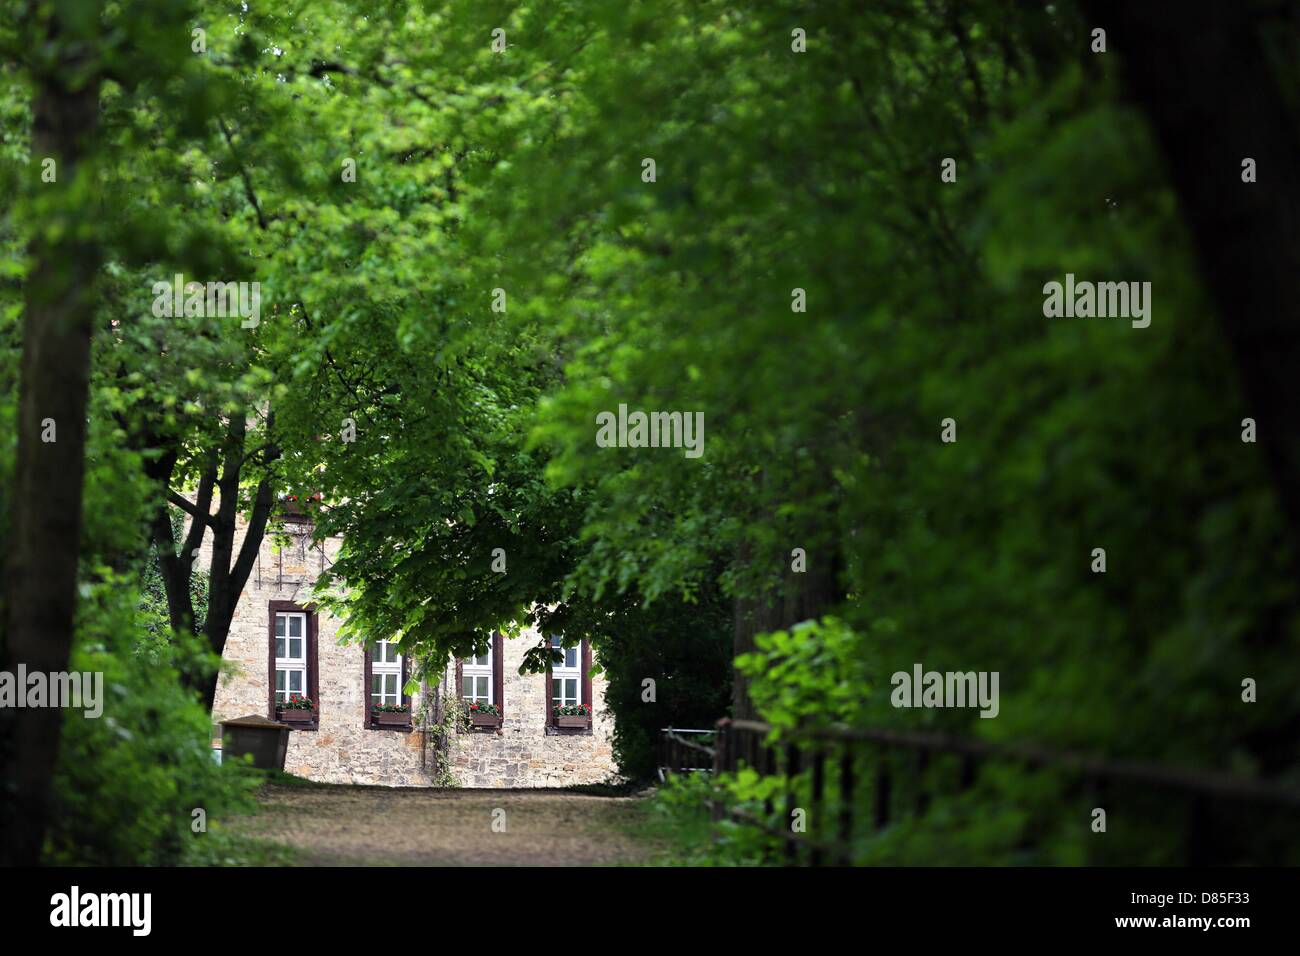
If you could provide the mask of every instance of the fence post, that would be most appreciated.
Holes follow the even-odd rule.
[[[875,779],[875,795],[874,818],[875,828],[879,830],[883,829],[888,825],[890,813],[891,783],[888,762],[889,758],[888,751],[883,745],[877,748],[878,756]]]
[[[792,828],[794,813],[798,808],[794,778],[801,770],[801,753],[797,745],[792,742],[787,744],[785,753],[787,790],[785,830],[786,828],[786,859],[788,864],[797,865],[798,859],[798,842],[794,839],[795,835]]]
[[[839,829],[840,839],[847,847],[851,847],[853,836],[853,801],[855,785],[854,754],[852,742],[844,741],[840,761],[840,779],[841,799]]]
[[[812,782],[810,815],[815,820],[811,830],[818,831],[817,837],[813,839],[809,865],[815,867],[821,866],[823,862],[821,835],[827,831],[821,824],[821,817],[824,788],[825,751],[819,746],[812,752]]]
[[[929,795],[926,789],[926,783],[925,776],[928,764],[929,752],[924,749],[916,751],[915,766],[915,781],[917,790],[914,803],[916,815],[920,818],[926,811],[929,804]]]
[[[714,775],[714,788],[715,796],[711,803],[711,817],[713,822],[717,823],[723,819],[725,809],[723,801],[716,796],[717,791],[716,782],[720,774],[732,768],[728,763],[731,752],[731,744],[729,731],[730,725],[730,719],[724,717],[716,722],[715,726]],[[714,833],[716,838],[717,830],[715,826]]]
[[[976,765],[974,756],[969,753],[964,753],[961,758],[959,788],[962,792],[968,789],[974,784],[976,775]]]

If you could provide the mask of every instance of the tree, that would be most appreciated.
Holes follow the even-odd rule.
[[[87,2],[52,5],[31,16],[22,30],[32,49],[41,51],[28,63],[33,85],[32,120],[34,157],[52,160],[58,177],[39,206],[45,225],[32,236],[28,252],[35,265],[27,278],[17,464],[11,503],[11,544],[6,553],[6,669],[13,673],[20,661],[33,671],[53,674],[66,670],[73,635],[91,337],[95,313],[95,280],[103,255],[94,219],[94,162],[102,65],[95,51],[100,4]],[[43,836],[49,783],[58,751],[62,714],[57,708],[28,708],[6,717],[5,739],[0,746],[7,765],[0,776],[13,783],[0,818],[0,860],[7,864],[30,865],[37,861]]]
[[[1293,410],[1300,406],[1300,386],[1293,371],[1300,362],[1300,183],[1284,170],[1295,170],[1300,153],[1294,111],[1288,108],[1281,79],[1295,85],[1294,65],[1280,62],[1273,48],[1291,42],[1283,22],[1269,23],[1271,14],[1248,5],[1198,4],[1172,19],[1142,5],[1087,0],[1082,4],[1094,22],[1107,24],[1117,51],[1124,55],[1123,74],[1133,99],[1149,117],[1185,213],[1207,281],[1229,340],[1289,526],[1293,548],[1300,553],[1300,439],[1292,425]],[[1249,157],[1257,170],[1247,183],[1243,165]],[[1161,56],[1145,55],[1159,47]]]

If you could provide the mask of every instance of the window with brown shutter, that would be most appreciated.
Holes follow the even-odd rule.
[[[319,726],[320,706],[318,676],[318,622],[315,607],[288,601],[269,601],[268,606],[268,716],[299,730],[316,730]],[[310,706],[302,706],[304,699]]]
[[[553,662],[548,666],[545,683],[547,723],[547,733],[591,733],[594,708],[591,686],[591,649],[588,641],[584,640],[575,646],[564,648],[562,635],[555,634],[550,637],[550,646],[564,655],[563,662]]]
[[[471,727],[480,730],[499,729],[504,720],[505,710],[503,691],[503,673],[504,639],[500,632],[494,632],[484,652],[467,659],[457,659],[455,685],[463,706],[467,711]]]
[[[376,641],[364,648],[363,721],[368,729],[407,731],[412,729],[411,698],[405,693],[405,686],[409,678],[408,656],[400,653],[398,641],[384,640]]]

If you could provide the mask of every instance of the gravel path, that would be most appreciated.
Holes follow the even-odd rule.
[[[655,847],[626,832],[643,817],[642,798],[599,796],[563,790],[394,789],[347,786],[302,787],[270,785],[261,794],[262,812],[226,823],[233,834],[290,845],[303,865],[507,865],[576,866],[650,863]],[[504,832],[494,832],[493,821],[504,821]]]

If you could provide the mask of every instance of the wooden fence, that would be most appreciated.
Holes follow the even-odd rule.
[[[712,772],[715,764],[715,749],[713,745],[717,730],[670,728],[661,729],[658,775],[661,782],[671,773]]]
[[[781,813],[769,798],[760,810],[715,805],[715,815],[757,826],[782,844],[782,861],[792,866],[854,863],[854,847],[868,835],[877,835],[896,822],[924,816],[936,795],[960,794],[974,787],[985,768],[998,763],[1061,773],[1068,790],[1082,798],[1081,808],[1103,807],[1110,813],[1143,805],[1180,824],[1178,857],[1193,865],[1251,862],[1282,862],[1286,859],[1243,859],[1240,836],[1264,818],[1279,819],[1292,828],[1291,852],[1300,820],[1300,787],[1225,774],[1104,758],[1028,745],[1005,744],[929,733],[837,727],[802,731],[771,743],[771,726],[757,721],[722,719],[713,732],[667,728],[663,731],[660,776],[673,772],[734,772],[747,766],[762,776],[781,776],[800,783],[787,789]],[[802,809],[802,828],[793,825]]]

